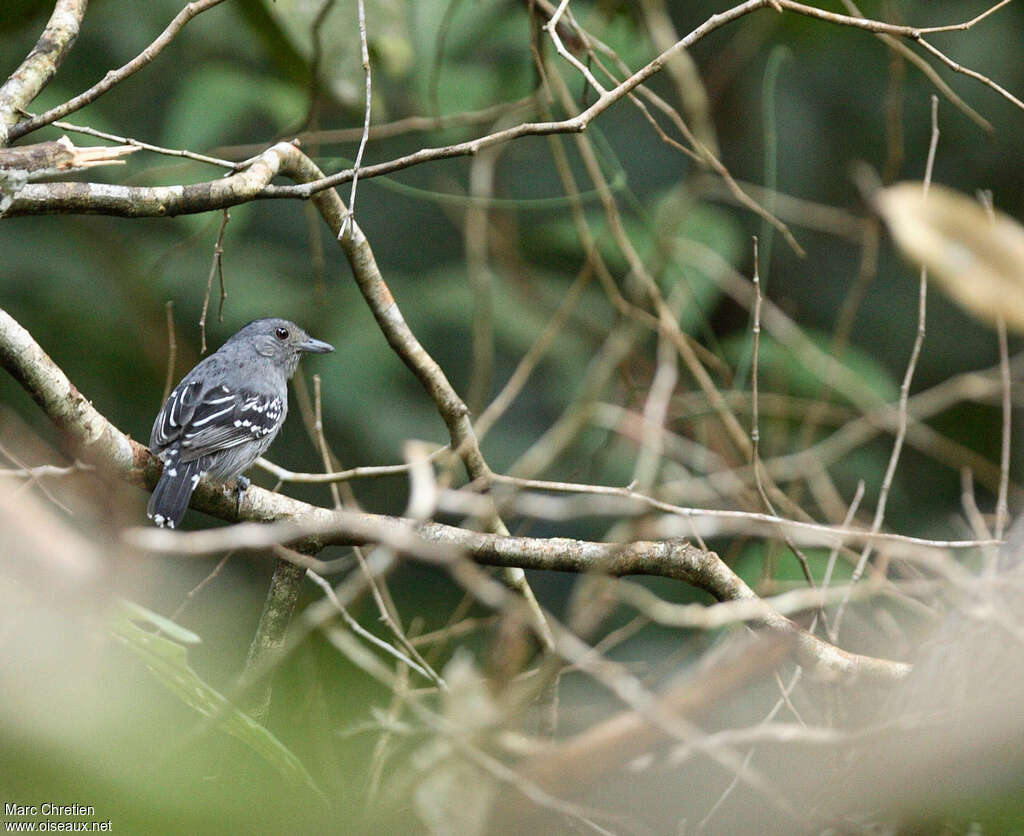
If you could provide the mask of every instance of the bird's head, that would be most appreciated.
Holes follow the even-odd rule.
[[[257,354],[268,359],[276,366],[283,369],[289,378],[295,372],[301,353],[326,353],[335,350],[332,345],[312,337],[299,326],[287,320],[278,318],[265,318],[251,322],[236,333],[229,341],[250,344]]]

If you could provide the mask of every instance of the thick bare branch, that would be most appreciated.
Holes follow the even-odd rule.
[[[484,565],[579,573],[592,572],[614,576],[651,575],[673,578],[705,590],[720,601],[754,599],[758,596],[713,552],[699,548],[684,540],[640,541],[624,544],[591,542],[561,538],[512,537],[473,531],[430,521],[422,523],[379,515],[319,509],[314,513],[265,525],[250,524],[186,533],[143,528],[128,535],[132,544],[149,550],[177,554],[209,554],[231,548],[265,548],[275,544],[297,541],[347,545],[377,543],[438,563],[449,563],[454,551]],[[807,633],[790,620],[768,609],[755,621],[794,640],[797,662],[823,678],[892,681],[902,678],[910,669],[902,663],[850,654]]]
[[[107,470],[114,470],[135,484],[144,485],[148,461],[148,451],[129,439],[106,420],[78,390],[24,328],[4,310],[0,308],[0,363],[33,398],[83,461],[100,465]]]
[[[27,185],[19,191],[6,215],[11,216],[27,214],[100,214],[124,217],[161,217],[197,213],[230,207],[252,200],[281,170],[284,158],[289,158],[296,149],[287,143],[278,143],[256,157],[247,168],[229,176],[195,184],[175,186],[136,187],[80,182],[59,182]]]
[[[0,146],[6,146],[13,137],[8,137],[8,129],[21,119],[20,110],[27,107],[42,90],[54,75],[78,36],[80,25],[86,11],[88,0],[58,0],[49,21],[34,48],[21,64],[0,88]]]
[[[65,136],[58,140],[10,148],[0,148],[0,176],[19,177],[29,180],[71,172],[77,170],[103,165],[124,163],[119,158],[141,149],[133,145],[77,147]]]
[[[0,147],[0,217],[13,202],[15,196],[27,182],[48,177],[103,165],[124,164],[120,157],[133,153],[140,149],[131,145],[111,146],[77,147],[66,136],[58,140],[11,148]]]

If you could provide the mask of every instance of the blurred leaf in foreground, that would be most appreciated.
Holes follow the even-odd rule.
[[[199,637],[159,615],[131,602],[124,602],[113,614],[112,627],[114,635],[140,657],[161,682],[192,708],[204,716],[217,719],[219,727],[251,748],[284,777],[305,785],[322,797],[321,792],[298,758],[267,729],[236,708],[221,694],[204,682],[188,664],[186,650],[179,641],[193,644],[200,641]],[[166,635],[152,633],[137,625],[138,620],[157,627]]]
[[[351,106],[362,105],[364,94],[356,4],[350,1],[326,5],[322,0],[276,0],[264,5],[269,14],[281,27],[286,36],[301,54],[311,60],[319,41],[320,69],[324,81],[338,101]],[[368,44],[376,68],[394,75],[402,75],[408,68],[412,59],[409,35],[408,9],[406,4],[370,1],[366,14]]]
[[[1024,333],[1024,227],[1007,215],[989,210],[974,199],[945,187],[931,185],[926,198],[921,182],[903,182],[876,192],[873,198],[875,207],[886,222],[896,242],[907,257],[927,268],[945,292],[975,316],[993,325],[1001,316],[1009,327]]]

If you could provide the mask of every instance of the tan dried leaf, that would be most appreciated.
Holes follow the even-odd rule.
[[[876,192],[873,197],[875,208],[886,222],[895,241],[909,259],[925,267],[945,292],[975,316],[994,325],[1001,316],[1010,328],[1024,333],[1024,227],[1012,218],[997,211],[991,212],[971,197],[941,186],[931,185],[927,197],[921,182],[903,182]]]

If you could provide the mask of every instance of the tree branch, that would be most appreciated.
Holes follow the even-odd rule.
[[[133,153],[140,148],[130,145],[110,146],[77,147],[65,136],[56,141],[45,142],[11,148],[0,147],[0,217],[10,207],[15,196],[27,182],[50,176],[72,172],[101,165],[124,164],[120,157]]]
[[[723,26],[760,9],[781,7],[787,11],[834,24],[919,42],[956,71],[965,71],[925,42],[921,36],[927,33],[966,29],[978,22],[981,17],[962,23],[939,27],[921,28],[892,24],[883,21],[834,13],[790,0],[747,0],[727,10],[714,15],[613,88],[600,93],[591,105],[573,117],[562,120],[536,123],[521,123],[500,131],[460,143],[438,148],[426,148],[401,158],[360,169],[359,177],[363,179],[388,173],[428,161],[475,154],[488,147],[525,136],[584,132],[594,119],[662,70],[677,54],[690,48],[707,35]],[[317,192],[350,181],[355,171],[348,169],[302,185],[269,187],[262,196],[280,198],[308,197]],[[973,74],[975,78],[992,87],[1018,106],[1022,104],[1005,90],[979,74]]]
[[[226,529],[175,534],[155,530],[143,532],[146,548],[198,553],[230,546],[254,547],[299,540],[298,547],[313,553],[329,543],[354,544],[380,543],[433,562],[450,562],[454,555],[464,555],[483,565],[575,572],[598,572],[611,575],[647,574],[675,578],[707,591],[719,600],[754,598],[756,594],[713,553],[679,540],[614,544],[554,538],[515,537],[471,531],[434,522],[417,523],[399,518],[325,509],[253,486],[246,492],[241,518],[277,523],[270,525],[244,525]],[[124,435],[93,407],[18,322],[0,308],[0,363],[18,380],[63,434],[81,459],[122,480],[151,490],[159,474],[159,464],[144,446]],[[760,623],[793,639],[796,661],[822,677],[890,682],[903,678],[910,668],[905,664],[848,653],[809,634],[783,616],[766,609]],[[234,489],[202,480],[194,496],[193,507],[226,520],[238,520]]]
[[[6,216],[45,214],[100,214],[132,218],[145,217],[163,217],[198,213],[226,208],[250,201],[280,172],[284,159],[296,150],[289,143],[278,143],[254,158],[248,167],[226,177],[189,185],[140,187],[81,182],[32,183],[25,186],[18,192]]]
[[[39,191],[31,183],[18,190],[7,215],[21,214],[28,205],[47,213],[56,207],[65,212],[114,214],[128,217],[163,216],[200,212],[235,205],[252,200],[277,175],[285,175],[298,182],[324,179],[321,170],[293,144],[281,142],[254,158],[249,168],[227,177],[194,185],[144,188],[68,182],[47,184]],[[452,449],[461,457],[471,479],[488,480],[492,473],[481,453],[467,409],[441,369],[412,333],[380,272],[370,245],[357,223],[350,219],[344,236],[338,240],[352,268],[354,278],[390,346],[423,385],[449,429]],[[336,239],[350,214],[337,192],[331,189],[315,193],[313,201]],[[541,624],[542,614],[521,570],[510,567],[505,579],[527,599]],[[496,515],[489,523],[498,534],[509,533]],[[550,647],[550,637],[542,627],[544,643]]]
[[[139,147],[132,145],[77,147],[66,136],[54,141],[44,142],[12,148],[0,148],[0,176],[31,180],[103,165],[124,163],[118,158],[139,151]]]
[[[466,405],[453,388],[440,366],[423,347],[410,329],[381,274],[369,242],[335,190],[329,189],[315,194],[313,201],[347,257],[357,284],[389,344],[422,384],[434,402],[449,431],[451,448],[462,460],[471,479],[489,481],[492,472],[481,452]],[[504,573],[506,582],[525,599],[533,614],[542,644],[550,650],[555,643],[543,614],[521,568],[509,565]],[[323,172],[293,144],[278,144],[284,157],[281,173],[299,182],[323,179]],[[500,535],[510,533],[496,512],[486,521],[491,530]]]
[[[89,0],[58,0],[49,21],[33,49],[18,68],[0,88],[0,147],[5,146],[16,137],[9,136],[9,130],[21,117],[19,111],[30,104],[54,75],[75,42]]]
[[[224,2],[224,0],[195,0],[184,7],[158,37],[137,56],[118,69],[109,71],[102,80],[72,99],[41,114],[11,125],[7,133],[7,141],[12,142],[39,128],[49,124],[91,103],[122,81],[153,61],[191,19],[210,8]],[[83,14],[86,0],[80,0]],[[74,0],[62,0],[59,6]],[[18,105],[26,106],[31,99]],[[64,51],[71,46],[70,41]]]

